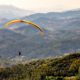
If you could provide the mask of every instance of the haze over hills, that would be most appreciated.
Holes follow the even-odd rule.
[[[30,15],[34,13],[35,13],[35,12],[28,10],[19,9],[19,8],[9,5],[10,6],[6,5],[2,5],[1,7],[0,5],[0,18],[4,18],[11,19],[19,18]]]
[[[34,22],[43,28],[45,32],[45,36],[43,37],[40,36],[38,31],[37,30],[33,28],[29,25],[18,24],[14,25],[13,30],[13,31],[6,29],[1,30],[0,33],[0,55],[3,56],[8,56],[6,57],[14,56],[18,55],[18,51],[21,51],[23,56],[27,56],[27,58],[42,58],[46,57],[53,56],[61,55],[65,53],[79,51],[80,49],[80,43],[79,45],[80,41],[80,10],[78,9],[79,10],[74,10],[63,12],[57,12],[41,13],[36,13],[28,16],[26,15],[25,17],[23,16],[22,17],[20,16],[20,19],[22,19],[29,20]],[[11,15],[7,14],[8,15],[9,15],[9,18],[7,19],[7,17],[2,18],[2,22],[0,23],[0,27],[1,26],[10,20],[8,20],[9,19],[11,20],[12,18],[17,19],[14,17],[19,17],[19,16],[16,15],[17,13],[15,15],[15,16]],[[12,13],[16,12],[17,11],[12,9],[11,8]],[[19,11],[20,15],[21,15],[21,13],[23,14],[23,11],[21,11],[20,13]],[[2,16],[1,13],[0,16]]]

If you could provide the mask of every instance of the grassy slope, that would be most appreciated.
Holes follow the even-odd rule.
[[[65,80],[69,80],[70,77],[73,76],[79,75],[78,78],[80,75],[79,76],[80,72],[80,68],[79,70],[80,66],[80,53],[74,53],[76,54],[72,54],[58,58],[50,58],[46,59],[34,60],[30,62],[23,65],[23,64],[16,65],[11,67],[12,68],[1,68],[0,71],[0,80],[60,80],[60,79],[62,80],[63,77],[64,79]],[[58,77],[54,79],[53,78],[53,77]],[[73,80],[77,80],[79,79],[75,79]],[[52,78],[52,79],[50,78],[51,76]],[[65,78],[68,77],[67,79]],[[58,78],[59,76],[59,79]]]

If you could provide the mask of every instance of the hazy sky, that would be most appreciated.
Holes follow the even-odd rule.
[[[16,6],[20,8],[28,10],[41,11],[60,11],[73,9],[80,8],[80,0],[0,0],[0,5],[11,5]]]

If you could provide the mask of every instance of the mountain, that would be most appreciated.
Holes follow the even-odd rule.
[[[29,20],[32,21],[40,25],[41,27],[44,27],[51,30],[58,29],[61,28],[62,29],[62,28],[67,28],[67,27],[70,28],[71,26],[68,27],[68,25],[73,24],[74,26],[79,25],[79,19],[80,19],[80,9],[77,9],[77,10],[65,11],[65,12],[48,12],[48,13],[36,13],[36,14],[32,14],[32,15],[24,17],[22,19],[26,19],[26,20]],[[77,22],[77,23],[76,22]],[[76,24],[75,23],[76,23]],[[73,26],[72,27],[73,27]]]
[[[33,11],[26,10],[20,9],[16,7],[9,5],[10,6],[6,5],[7,6],[3,5],[1,6],[0,7],[0,18],[15,19],[16,17],[16,19],[22,17],[30,15],[34,13]]]
[[[63,12],[55,12],[43,13],[39,13],[23,17],[19,18],[22,19],[29,20],[34,22],[40,26],[41,26],[42,29],[44,29],[45,33],[44,37],[43,37],[39,35],[39,31],[38,31],[34,28],[31,27],[31,25],[15,24],[13,28],[13,30],[8,29],[4,29],[0,30],[0,55],[3,56],[7,57],[12,56],[18,56],[18,52],[20,51],[22,52],[22,56],[26,56],[28,58],[41,58],[53,56],[61,55],[65,53],[70,53],[80,51],[80,22],[79,24],[80,18],[80,10],[78,9],[79,10],[74,10]],[[3,24],[6,22],[4,21],[8,21],[5,17],[2,21],[4,22]]]

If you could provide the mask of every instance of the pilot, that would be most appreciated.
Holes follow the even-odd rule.
[[[21,56],[21,52],[19,50],[19,56]]]

